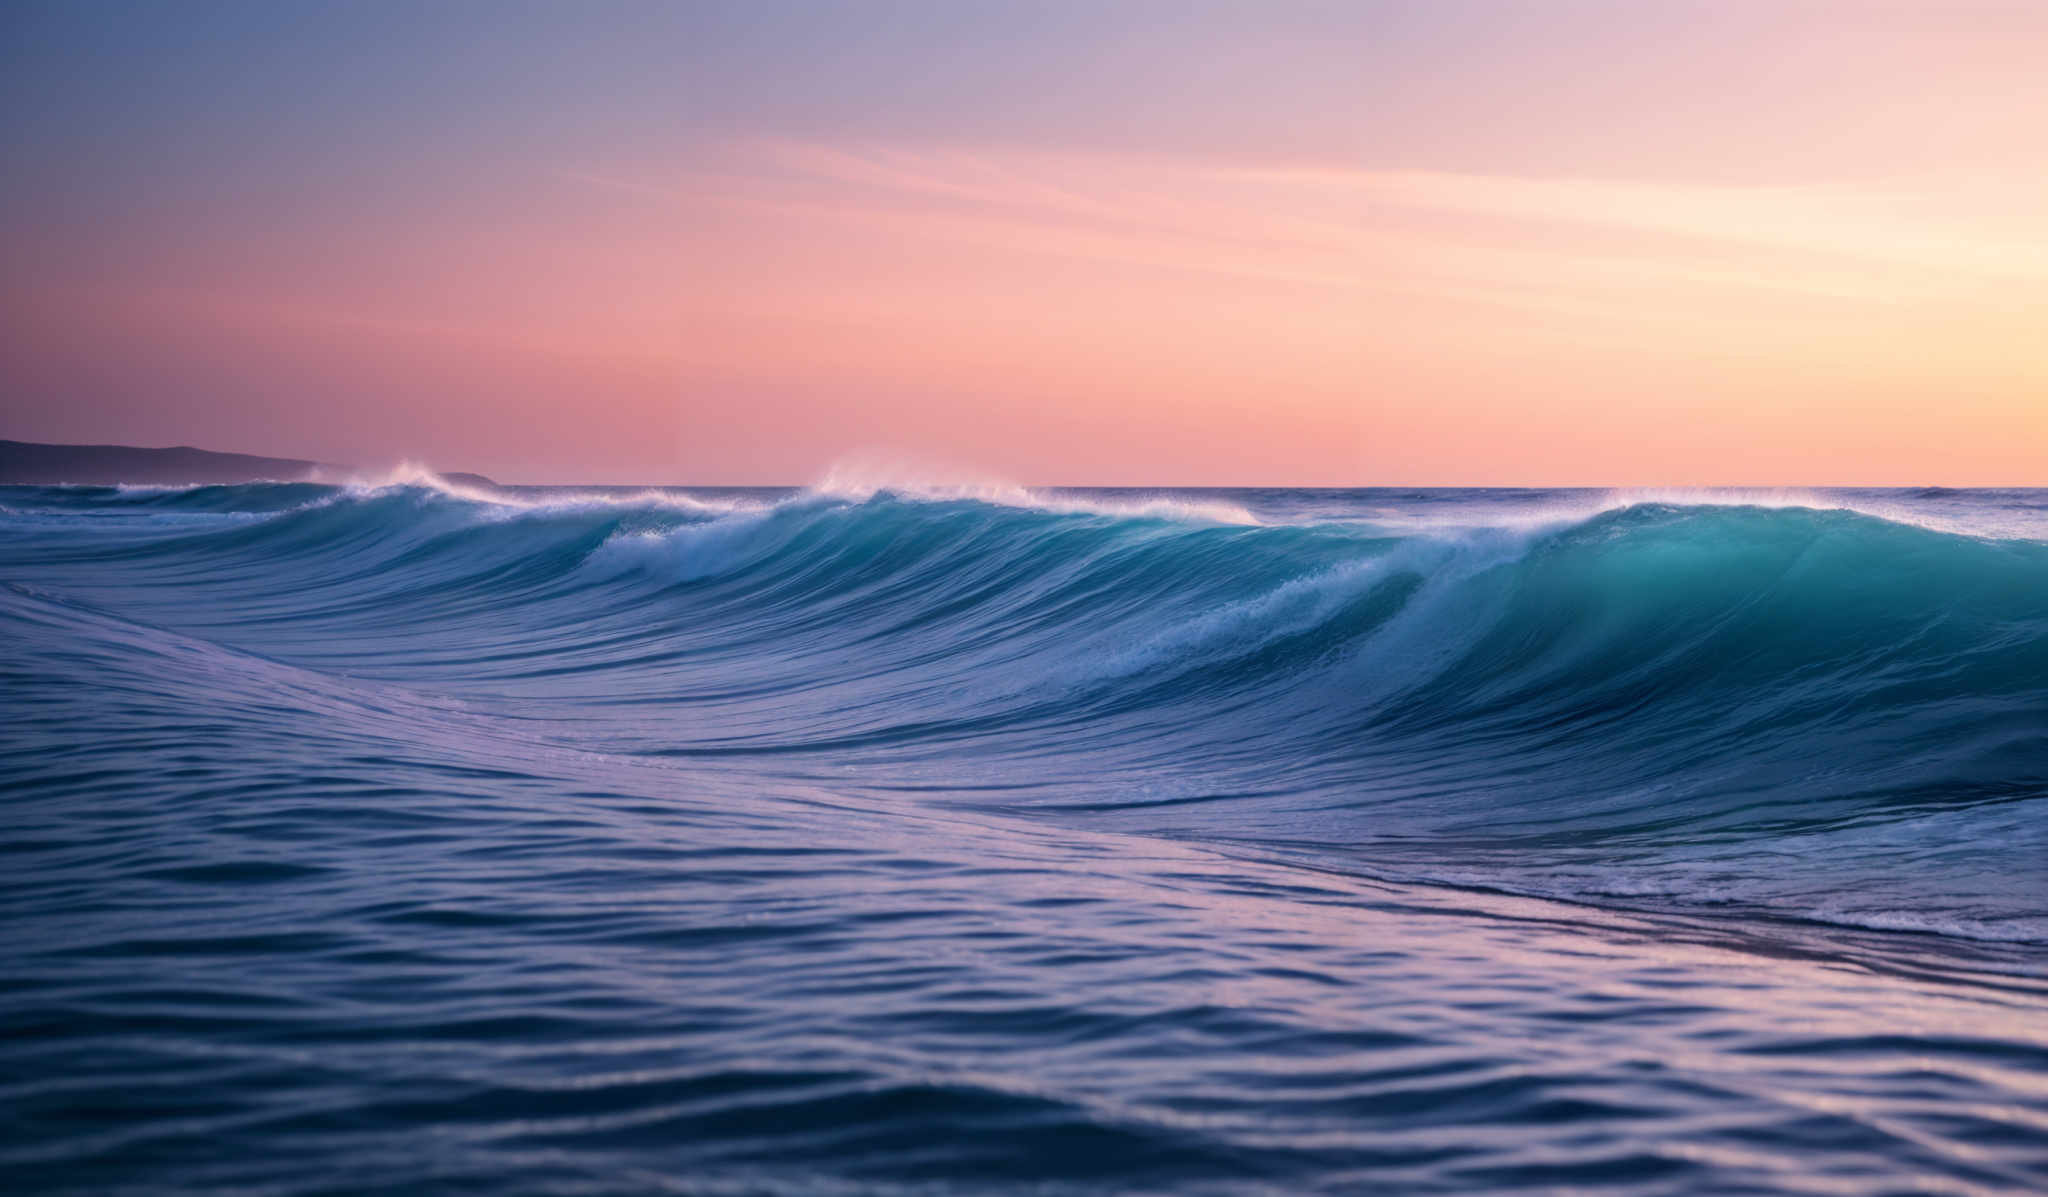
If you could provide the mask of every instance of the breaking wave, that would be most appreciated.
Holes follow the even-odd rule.
[[[2036,868],[2048,795],[2048,549],[2019,506],[1906,519],[1941,496],[1718,493],[1523,495],[1070,492],[840,475],[804,492],[476,490],[413,469],[384,479],[177,489],[19,488],[8,506],[37,563],[35,583],[141,621],[329,674],[456,697],[584,749],[711,766],[1300,856],[1343,868],[1593,900],[1665,900],[1993,938],[2048,937]],[[64,528],[84,518],[128,532],[79,541]]]

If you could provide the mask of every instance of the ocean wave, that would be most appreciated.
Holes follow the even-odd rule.
[[[159,489],[19,488],[9,494],[30,580],[153,623],[315,670],[450,695],[545,727],[567,747],[923,793],[1129,829],[1222,842],[1317,843],[1334,859],[1433,860],[1437,876],[1486,876],[1539,893],[1596,895],[1676,875],[1703,904],[1725,884],[1812,913],[1821,903],[1772,877],[1768,853],[1790,843],[1845,872],[1906,868],[1913,878],[1857,917],[1905,923],[1920,900],[1992,925],[2032,912],[2039,894],[2000,892],[1995,878],[2040,839],[2036,814],[1985,850],[1974,810],[2043,806],[2048,768],[2048,544],[1871,515],[1876,499],[1826,494],[1548,494],[1492,511],[1490,495],[1352,501],[1353,518],[1280,518],[1284,497],[1087,495],[844,476],[803,491],[747,494],[563,490],[477,494],[418,471],[333,483]],[[1878,850],[1866,829],[1909,822],[1968,860]],[[48,518],[98,512],[135,517],[84,542]]]

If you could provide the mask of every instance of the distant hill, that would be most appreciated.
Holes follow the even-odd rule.
[[[59,445],[0,440],[0,484],[117,484],[174,485],[305,480],[316,470],[332,469],[314,461],[213,452],[190,447],[156,449],[106,445]]]
[[[109,445],[63,445],[0,440],[0,485],[117,485],[183,485],[228,484],[261,481],[302,481],[312,479],[316,473],[329,478],[347,476],[351,468],[306,460],[215,452],[191,447],[149,448]],[[457,473],[441,475],[448,481],[471,486],[494,487],[498,484],[480,474]]]

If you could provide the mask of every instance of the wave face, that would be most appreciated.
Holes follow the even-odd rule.
[[[15,949],[0,992],[18,1133],[0,1162],[43,1186],[318,1188],[346,1165],[363,1183],[514,1191],[652,1189],[686,1177],[714,1192],[1020,1184],[1038,1190],[1605,1187],[1646,1191],[1801,1187],[2028,1188],[2048,1173],[2048,492],[1065,491],[831,483],[809,491],[463,491],[418,472],[379,486],[0,487],[0,683]]]

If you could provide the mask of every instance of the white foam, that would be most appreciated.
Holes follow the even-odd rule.
[[[336,486],[353,493],[368,494],[403,488],[432,490],[472,502],[494,504],[519,504],[511,496],[451,482],[423,463],[405,459],[383,470],[335,472],[317,469],[312,472],[310,481]]]
[[[1987,512],[1981,505],[1948,513],[1904,497],[1893,499],[1874,494],[1848,494],[1809,488],[1727,488],[1635,487],[1557,495],[1521,505],[1502,505],[1481,501],[1438,509],[1371,508],[1372,523],[1398,534],[1418,532],[1433,534],[1449,530],[1497,529],[1538,534],[1567,528],[1609,513],[1645,506],[1684,508],[1739,508],[1852,512],[1893,523],[1946,534],[1997,539],[2048,539],[2048,510]]]
[[[521,494],[503,487],[487,489],[449,480],[425,464],[407,460],[385,470],[317,476],[312,480],[341,487],[354,494],[373,494],[395,489],[425,489],[481,505],[525,511],[573,510],[614,507],[659,508],[712,515],[766,509],[768,502],[740,497],[712,497],[693,495],[683,491],[652,488],[623,493],[587,490],[559,490],[552,488],[544,495]]]
[[[1126,500],[1063,493],[1024,486],[998,478],[945,467],[872,456],[859,456],[836,461],[806,493],[861,503],[880,494],[927,502],[971,501],[991,505],[1066,514],[1081,514],[1256,526],[1263,522],[1242,506],[1228,501],[1168,495]]]
[[[1999,539],[2041,539],[2048,536],[2048,513],[2012,511],[1993,514],[1980,508],[1950,512],[1932,509],[1928,503],[1863,494],[1848,494],[1798,488],[1633,488],[1608,492],[1605,510],[1650,504],[1690,507],[1743,507],[1851,512],[1898,524],[1946,534]]]

